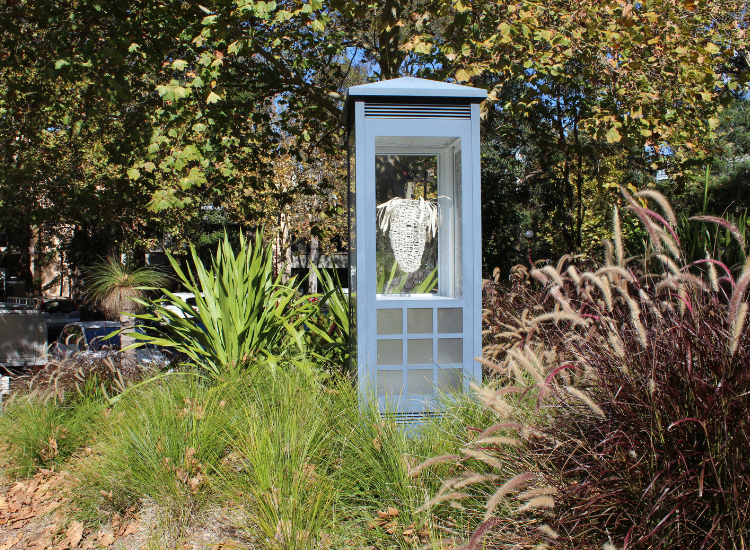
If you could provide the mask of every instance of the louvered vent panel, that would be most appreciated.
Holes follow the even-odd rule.
[[[370,118],[435,118],[458,119],[471,119],[471,105],[414,104],[365,103],[365,117]]]

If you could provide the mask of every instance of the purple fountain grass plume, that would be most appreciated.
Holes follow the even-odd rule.
[[[540,496],[532,499],[517,509],[517,512],[522,512],[535,509],[553,509],[555,505],[554,499],[548,496]]]
[[[634,195],[638,197],[647,197],[657,202],[665,214],[671,226],[676,227],[677,225],[677,219],[671,206],[665,197],[657,191],[653,190],[642,190]]]
[[[741,232],[738,227],[729,221],[723,218],[714,216],[693,216],[688,219],[691,221],[699,221],[713,223],[725,228],[729,231],[743,250],[745,249],[745,241]]]
[[[497,490],[488,501],[486,505],[486,510],[484,518],[484,521],[488,521],[492,516],[496,507],[502,498],[512,491],[516,490],[526,485],[535,477],[531,472],[526,472],[516,476],[509,480],[497,489]]]
[[[732,324],[731,331],[732,337],[730,341],[730,355],[734,357],[744,328],[748,310],[748,302],[743,302],[740,306],[737,314]]]
[[[500,430],[515,430],[517,431],[522,429],[523,425],[519,423],[513,422],[509,422],[494,425],[481,432],[477,438],[479,439],[487,437]],[[521,390],[520,387],[516,389]]]
[[[431,499],[426,503],[415,510],[415,513],[420,513],[428,510],[436,505],[446,501],[454,501],[469,498],[472,496],[469,493],[453,492],[451,493],[445,494]]]
[[[452,454],[446,454],[435,457],[433,457],[425,461],[413,468],[407,472],[408,477],[413,478],[417,476],[422,470],[436,464],[442,463],[450,461],[457,461],[461,459],[458,455]]]

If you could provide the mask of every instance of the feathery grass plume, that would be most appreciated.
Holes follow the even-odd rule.
[[[555,282],[556,285],[563,287],[564,285],[564,281],[560,273],[553,267],[549,265],[545,265],[541,270],[542,272]]]
[[[532,499],[517,509],[517,512],[523,512],[528,510],[537,509],[554,509],[554,499],[548,496],[540,496]]]
[[[562,310],[570,314],[577,314],[574,309],[570,305],[569,300],[563,295],[561,291],[561,287],[557,286],[553,286],[549,291],[549,293],[557,302]]]
[[[589,281],[599,289],[604,299],[605,304],[607,311],[612,311],[612,304],[613,306],[611,288],[609,284],[609,280],[605,277],[600,278],[589,272],[584,272],[581,277],[581,282]]]
[[[728,316],[728,323],[733,326],[738,312],[740,303],[744,300],[745,294],[750,283],[750,269],[746,268],[736,282],[733,289],[729,305]]]
[[[519,385],[526,386],[526,382],[520,369],[517,361],[513,358],[507,355],[507,350],[506,352],[507,357],[506,362],[508,371],[512,373],[516,381]],[[492,401],[496,398],[493,393]]]
[[[493,495],[488,501],[486,505],[486,510],[484,518],[484,521],[489,520],[492,516],[495,509],[503,497],[512,491],[520,488],[527,484],[535,476],[531,473],[528,472],[517,475],[502,485]]]
[[[662,262],[662,264],[666,264],[669,271],[676,276],[680,275],[681,270],[673,260],[668,256],[664,254],[657,253],[652,256]]]
[[[645,291],[641,288],[639,288],[639,295],[641,302],[646,304],[648,308],[654,315],[659,321],[663,320],[663,316],[658,304],[647,295]]]
[[[635,328],[638,335],[638,340],[644,348],[648,348],[648,341],[645,328],[641,321],[641,313],[639,305],[639,302],[632,298],[626,290],[617,287],[618,290],[624,301],[628,306],[630,314],[630,319]]]
[[[501,477],[496,474],[473,474],[454,484],[453,487],[455,489],[460,489],[470,485],[495,481]]]
[[[732,337],[730,343],[730,355],[734,356],[736,352],[745,323],[748,310],[748,302],[743,302],[739,308],[739,310],[732,325]]]
[[[523,427],[523,425],[519,423],[512,422],[508,423],[497,424],[492,426],[481,432],[477,439],[481,439],[487,437],[496,432],[500,430],[521,430]]]
[[[606,239],[602,241],[605,253],[605,265],[610,266],[614,265],[613,260],[613,246],[611,240]]]
[[[484,358],[479,357],[475,357],[474,360],[482,365],[486,367],[491,371],[499,375],[504,375],[506,371],[502,367],[495,362]],[[483,353],[486,348],[483,348]]]
[[[538,325],[547,321],[562,321],[560,320],[570,321],[575,325],[589,326],[589,322],[579,315],[575,313],[559,312],[554,313],[549,313],[541,315],[532,319],[533,325]]]
[[[696,276],[686,272],[682,272],[677,278],[679,280],[683,283],[685,283],[688,285],[694,285],[698,289],[705,292],[709,292],[709,287],[702,278]]]
[[[715,267],[713,262],[708,261],[708,269],[709,279],[711,287],[714,292],[718,292],[719,288],[718,279],[718,275]],[[706,257],[707,261],[711,259],[707,251]]]
[[[609,342],[612,349],[618,357],[623,358],[625,357],[625,352],[622,340],[619,335],[616,331],[610,329],[607,332],[607,338]]]
[[[571,255],[569,254],[564,254],[558,261],[556,267],[556,271],[561,274],[562,274],[563,270],[565,266],[566,262],[571,262],[573,259]]]
[[[614,545],[608,542],[604,544],[602,550],[619,550]]]
[[[475,440],[475,445],[488,446],[497,445],[501,446],[503,445],[516,446],[520,445],[520,440],[511,437],[498,436],[494,437],[489,437]]]
[[[558,490],[554,487],[550,486],[544,486],[542,487],[537,487],[523,492],[517,495],[515,499],[522,500],[528,500],[540,496],[553,496],[558,494]]]
[[[484,404],[484,409],[490,409],[497,413],[501,418],[506,419],[514,412],[514,408],[509,404],[498,397],[494,397],[494,392],[490,389],[483,386],[481,387],[472,382],[470,386],[473,391],[478,394]]]
[[[436,505],[446,501],[454,501],[469,498],[472,496],[466,493],[456,492],[452,492],[429,500],[429,501],[415,510],[415,513],[420,513],[426,511],[430,509]]]
[[[677,219],[671,206],[665,197],[657,191],[653,190],[642,190],[634,195],[638,197],[646,197],[655,201],[660,207],[665,214],[667,220],[672,227],[677,227]]]
[[[534,269],[531,272],[531,277],[539,281],[542,285],[546,286],[549,282],[549,278],[542,270]]]
[[[415,477],[424,469],[436,464],[442,463],[450,461],[455,461],[460,459],[460,457],[456,455],[450,454],[445,454],[435,457],[431,458],[425,461],[420,464],[409,470],[407,474],[409,478]]]
[[[676,276],[668,275],[661,281],[656,285],[655,290],[657,294],[663,293],[664,291],[669,289],[678,290],[682,288],[681,282]]]
[[[633,276],[628,270],[623,267],[617,266],[604,266],[596,271],[594,274],[598,277],[600,277],[603,275],[607,275],[616,274],[628,281],[631,282],[633,281]]]
[[[584,403],[591,411],[602,419],[606,418],[605,414],[601,407],[594,402],[593,399],[584,392],[579,389],[569,385],[564,388],[568,393],[574,396]]]
[[[657,252],[660,252],[661,245],[661,241],[657,233],[658,228],[653,222],[646,209],[638,204],[628,192],[625,188],[621,186],[620,189],[623,196],[629,204],[626,209],[634,212],[639,219],[651,238],[652,244]]]
[[[729,231],[743,250],[745,249],[745,243],[744,238],[740,230],[732,223],[726,219],[714,216],[693,216],[688,219],[691,221],[699,221],[713,223],[725,228]]]
[[[624,250],[622,236],[621,222],[619,212],[619,208],[615,205],[613,217],[613,226],[615,250],[616,265],[620,267],[624,266],[623,260],[624,254]]]
[[[485,463],[494,468],[498,470],[503,470],[504,468],[503,464],[498,460],[485,452],[473,449],[462,449],[461,452],[465,455]]]
[[[663,243],[675,259],[679,260],[682,256],[682,251],[676,243],[673,237],[666,231],[659,229],[658,233]]]
[[[547,524],[542,525],[537,527],[540,532],[546,536],[554,540],[555,539],[559,538],[559,533]]]
[[[570,265],[567,270],[568,275],[573,281],[576,286],[579,286],[580,282],[580,276],[578,271],[574,265]]]
[[[536,358],[532,351],[526,347],[523,348],[523,352],[517,349],[512,349],[508,350],[508,354],[520,364],[534,379],[540,386],[544,384],[544,379],[539,371],[532,362],[531,358],[535,359]],[[529,353],[531,357],[529,357]]]

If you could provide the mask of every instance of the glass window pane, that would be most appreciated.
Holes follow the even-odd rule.
[[[462,308],[438,308],[437,319],[438,317],[438,333],[463,333],[463,312]]]
[[[408,364],[431,364],[433,361],[433,339],[410,339],[408,342],[407,358]]]
[[[407,386],[409,394],[426,395],[432,395],[434,390],[433,377],[433,369],[411,369],[407,371]]]
[[[403,309],[377,309],[377,334],[380,335],[403,334]]]
[[[460,392],[463,388],[463,369],[459,368],[444,368],[438,369],[437,376],[437,385],[441,392]]]
[[[463,364],[463,340],[460,338],[440,338],[438,341],[438,358],[437,362],[443,364]]]
[[[403,340],[398,339],[386,340],[377,340],[377,365],[403,365]]]
[[[437,285],[429,287],[437,278],[438,246],[437,242],[438,224],[438,156],[433,154],[376,154],[376,198],[378,219],[376,245],[377,294],[403,294],[437,292]]]
[[[407,311],[407,332],[410,334],[431,334],[433,331],[433,310],[430,308],[409,308]]]
[[[403,370],[396,370],[390,371],[378,370],[377,391],[378,396],[393,395],[400,395],[403,391]]]

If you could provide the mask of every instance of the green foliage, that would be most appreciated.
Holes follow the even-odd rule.
[[[39,468],[64,464],[75,452],[83,448],[94,432],[104,401],[81,395],[70,398],[65,402],[47,398],[41,394],[36,392],[25,395],[18,395],[3,405],[3,410],[0,416],[0,440],[7,450],[7,454],[10,464],[9,473],[15,476],[31,476]]]
[[[195,376],[181,375],[167,378],[130,391],[115,406],[104,411],[107,428],[94,449],[97,458],[84,464],[81,474],[81,485],[75,489],[75,497],[81,508],[81,515],[89,519],[99,519],[102,514],[122,513],[131,506],[147,498],[156,502],[164,509],[164,515],[183,525],[211,496],[208,475],[217,468],[225,450],[224,427],[232,408],[240,406],[240,402],[225,385],[203,386]]]
[[[310,355],[324,365],[333,365],[336,370],[343,371],[349,367],[349,295],[343,291],[341,284],[334,272],[335,279],[325,270],[321,271],[313,266],[316,274],[324,289],[324,294],[318,303],[319,310],[317,314],[310,317],[308,324],[310,331],[311,344],[309,348]]]
[[[241,234],[239,240],[240,251],[235,253],[226,234],[207,268],[192,247],[192,267],[185,273],[173,257],[169,256],[172,267],[185,290],[195,295],[196,305],[195,309],[169,291],[162,289],[166,297],[153,301],[138,301],[150,311],[136,317],[148,324],[146,335],[135,335],[140,341],[174,349],[205,369],[213,377],[220,377],[224,372],[235,373],[245,368],[252,359],[262,356],[269,360],[275,355],[283,353],[288,345],[295,346],[298,353],[307,351],[301,329],[307,318],[316,310],[306,297],[300,297],[292,283],[281,284],[281,275],[273,277],[273,251],[271,245],[263,246],[262,233],[257,233],[254,246]]]

